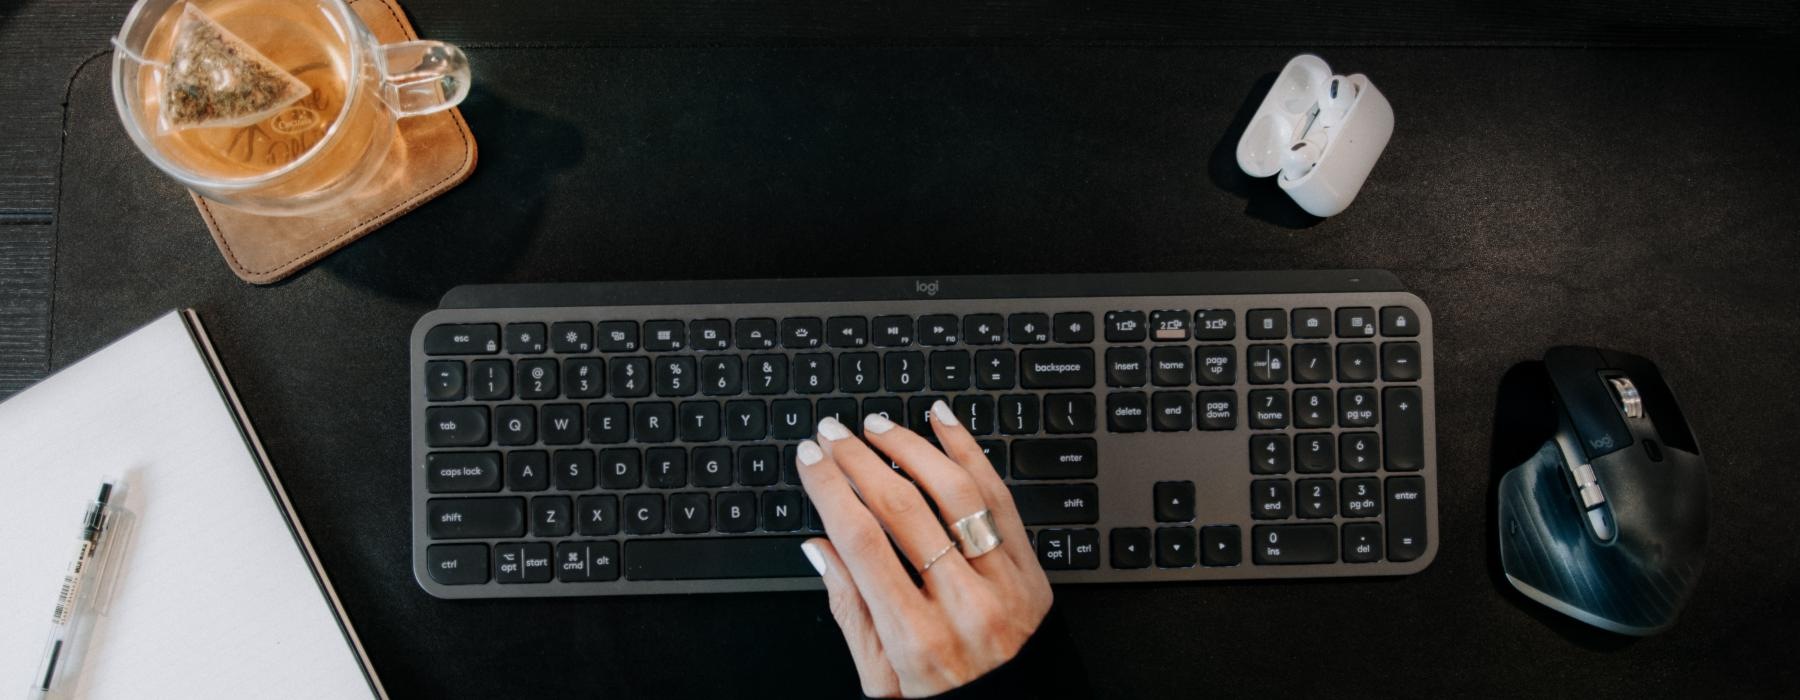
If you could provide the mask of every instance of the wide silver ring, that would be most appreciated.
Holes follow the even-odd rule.
[[[984,509],[955,521],[950,528],[952,537],[960,547],[965,558],[973,559],[997,549],[1003,542],[989,509]]]
[[[918,568],[921,574],[927,571],[939,560],[957,548],[956,543],[949,543],[925,560],[925,562]]]

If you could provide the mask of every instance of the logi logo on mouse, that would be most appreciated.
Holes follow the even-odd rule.
[[[933,280],[929,282],[921,280],[915,280],[915,291],[932,297],[936,296],[940,288],[940,284],[938,280]]]

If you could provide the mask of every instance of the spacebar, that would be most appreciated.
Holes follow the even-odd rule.
[[[809,537],[763,537],[626,540],[623,561],[625,578],[635,580],[721,579],[818,576],[805,557],[799,545]]]

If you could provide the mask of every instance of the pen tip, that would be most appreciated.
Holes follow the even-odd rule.
[[[113,486],[112,482],[104,482],[100,488],[96,501],[103,504],[108,502]]]

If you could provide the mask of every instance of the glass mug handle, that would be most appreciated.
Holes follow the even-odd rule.
[[[455,46],[440,41],[420,40],[381,45],[375,51],[381,73],[380,96],[396,115],[400,118],[430,114],[457,106],[468,94],[470,83],[470,68],[465,54]]]

